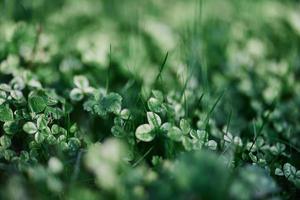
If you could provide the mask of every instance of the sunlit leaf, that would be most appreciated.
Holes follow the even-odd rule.
[[[143,124],[145,125],[140,125],[136,130],[135,134],[138,139],[145,142],[149,142],[153,140],[155,136],[155,134],[152,129],[152,127],[148,124]]]
[[[23,125],[23,129],[26,133],[31,134],[33,134],[37,132],[37,128],[35,124],[32,122],[28,122]]]

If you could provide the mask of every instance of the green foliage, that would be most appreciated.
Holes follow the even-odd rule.
[[[13,119],[13,113],[11,109],[10,109],[8,105],[2,105],[4,104],[0,105],[0,121],[5,122],[14,120]]]
[[[44,98],[35,94],[30,94],[28,98],[28,102],[30,109],[34,112],[38,113],[43,111],[46,107],[47,106],[46,101]]]
[[[99,94],[95,94],[86,101],[83,105],[85,110],[94,114],[96,114],[103,117],[107,115],[109,113],[119,114],[121,110],[121,106],[122,98],[119,94],[115,93],[103,94],[97,93]]]
[[[156,0],[143,1],[137,0],[89,0],[83,1],[61,0],[45,1],[10,0],[0,2],[0,126],[0,199],[205,199],[298,199],[300,183],[300,81],[300,48],[299,1],[291,0],[282,2],[278,0],[245,1],[237,0],[212,1]]]
[[[148,124],[142,124],[144,125],[140,125],[136,130],[135,134],[138,139],[142,141],[149,142],[153,140],[155,136],[155,134],[152,127]]]

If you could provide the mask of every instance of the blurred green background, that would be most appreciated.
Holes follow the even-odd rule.
[[[273,102],[281,102],[279,106],[283,116],[283,120],[293,124],[299,132],[297,123],[298,115],[294,109],[299,103],[299,91],[300,57],[299,49],[300,25],[300,6],[298,1],[255,0],[251,1],[241,0],[226,0],[222,1],[214,0],[189,0],[185,1],[175,0],[150,0],[146,1],[132,0],[123,1],[119,0],[87,0],[83,1],[59,0],[48,1],[44,0],[2,0],[0,6],[1,11],[0,36],[2,41],[0,45],[0,59],[12,53],[22,54],[25,60],[31,59],[28,52],[34,46],[35,38],[39,36],[39,46],[35,58],[36,65],[49,67],[37,67],[33,68],[42,78],[43,82],[52,85],[59,82],[60,76],[69,77],[85,69],[95,84],[105,85],[106,77],[106,70],[111,60],[115,66],[112,70],[111,80],[113,89],[120,91],[125,84],[130,84],[129,79],[139,80],[145,91],[149,91],[151,87],[156,84],[156,77],[167,51],[169,55],[163,75],[165,91],[182,88],[186,84],[191,88],[196,88],[206,93],[204,101],[211,102],[211,96],[221,91],[226,90],[223,113],[233,109],[233,113],[240,116],[236,123],[239,128],[247,125],[247,120],[260,115]],[[18,49],[12,46],[8,49],[4,43],[13,40],[23,47]],[[16,34],[12,36],[15,29],[19,30],[21,37]],[[22,22],[27,22],[27,27],[22,26]]]
[[[0,62],[12,55],[20,56],[20,66],[30,66],[30,70],[36,74],[43,85],[56,89],[60,95],[65,93],[64,89],[71,86],[73,75],[84,74],[90,80],[91,85],[105,87],[109,71],[109,89],[120,93],[124,99],[124,104],[130,108],[140,91],[148,95],[153,87],[159,88],[166,94],[173,91],[187,90],[186,96],[192,103],[201,93],[205,94],[199,109],[186,115],[193,119],[198,112],[207,113],[219,95],[225,93],[212,116],[215,125],[219,130],[226,125],[230,112],[231,117],[230,132],[247,139],[252,137],[253,120],[262,117],[266,110],[272,110],[273,114],[263,134],[271,143],[280,139],[286,141],[297,148],[300,148],[300,36],[300,2],[295,0],[90,0],[0,0]],[[218,166],[212,156],[190,155],[179,159],[183,160],[175,169],[175,182],[166,192],[158,189],[170,180],[164,179],[149,190],[161,192],[158,197],[171,198],[172,189],[187,191],[184,184],[195,185],[191,190],[199,190],[198,186],[192,172],[185,175],[191,178],[184,181],[184,177],[176,176],[181,171],[188,171],[190,160],[202,161],[209,160],[208,164],[226,180],[228,176]],[[286,159],[293,162],[295,166],[300,166],[299,152],[292,150],[291,157]],[[156,78],[166,54],[168,59],[161,75],[163,82],[158,82]],[[234,182],[237,195],[247,189],[247,184]],[[286,189],[286,196],[292,198],[298,193],[283,183],[282,188]],[[252,168],[245,167],[245,171],[254,177],[249,181],[254,185],[253,181],[259,178]],[[71,116],[82,124],[87,125],[85,115]],[[82,189],[87,198],[98,197],[89,191]],[[97,122],[93,122],[93,127],[86,128],[95,135]],[[205,167],[200,173],[195,169],[196,178],[208,172]],[[77,199],[78,190],[70,193],[70,199]],[[0,68],[2,74],[8,72],[3,64]],[[103,126],[104,132],[109,130],[111,123]],[[236,172],[246,179],[245,172]],[[220,179],[220,185],[227,184]],[[217,195],[222,195],[222,187]],[[215,196],[206,196],[207,200]],[[289,191],[294,191],[290,197]]]

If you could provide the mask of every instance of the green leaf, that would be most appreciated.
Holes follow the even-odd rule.
[[[6,149],[6,148],[10,147],[11,143],[11,139],[6,135],[4,135],[0,137],[0,143],[2,147]]]
[[[289,163],[285,163],[283,167],[283,170],[285,177],[289,179],[289,180],[293,179],[296,174],[297,171],[295,167]]]
[[[75,76],[73,82],[74,80],[74,83],[76,86],[77,87],[80,89],[83,89],[89,87],[89,82],[87,78],[85,76],[79,75],[80,76]]]
[[[58,103],[59,99],[59,98],[54,91],[53,93],[49,93],[45,94],[47,95],[47,105],[52,106],[56,105]]]
[[[47,102],[43,97],[34,95],[30,95],[28,101],[29,106],[32,111],[38,113],[44,111],[45,107],[46,109],[47,103]]]
[[[48,123],[46,119],[45,118],[45,114],[44,116],[43,114],[39,116],[37,120],[37,128],[40,130],[45,129],[47,127],[47,123]]]
[[[45,135],[43,133],[37,132],[34,137],[35,141],[40,144],[41,143],[44,141],[45,137]]]
[[[149,107],[150,111],[157,112],[162,112],[163,108],[162,110],[161,104],[163,104],[157,99],[152,97],[148,100],[147,105],[148,103],[148,109]]]
[[[190,125],[188,121],[184,119],[181,119],[180,122],[180,127],[183,133],[184,134],[188,134],[189,133],[191,129]]]
[[[83,99],[84,95],[82,91],[80,89],[76,88],[75,88],[71,90],[70,95],[71,100],[75,101],[79,101]]]
[[[119,94],[115,93],[111,93],[101,99],[99,108],[105,112],[111,112],[115,114],[116,114],[120,113],[121,109],[122,98]]]
[[[45,136],[52,135],[51,130],[49,127],[45,127],[44,129],[38,131],[41,133]]]
[[[12,90],[10,93],[11,97],[16,100],[19,101],[23,99],[24,97],[22,92],[18,90]]]
[[[256,163],[258,160],[256,156],[251,152],[249,154],[250,159],[251,157],[252,162]]]
[[[196,133],[197,139],[202,140],[200,141],[205,141],[208,133],[206,132],[208,131],[202,130],[197,130]]]
[[[61,109],[57,107],[46,107],[45,112],[44,110],[45,115],[49,115],[47,116],[52,115],[50,116],[57,120],[58,119],[59,119],[65,114],[62,109]]]
[[[2,105],[4,104],[0,105],[0,121],[5,122],[9,121],[13,121],[13,112],[9,107],[8,105]]]
[[[55,144],[56,144],[56,139],[54,135],[48,135],[46,139],[48,143],[52,145]]]
[[[169,138],[173,140],[178,142],[181,141],[183,135],[181,131],[178,127],[174,126],[168,131],[168,132],[167,134]]]
[[[23,90],[25,87],[25,83],[23,79],[24,78],[22,78],[18,76],[14,77],[10,82],[10,86],[11,85],[13,89],[18,90]]]
[[[255,144],[258,149],[263,146],[264,142],[264,138],[262,137],[257,137],[256,143]]]
[[[161,123],[161,118],[156,113],[152,112],[147,112],[147,118],[148,122],[152,128],[159,128],[162,122]]]
[[[217,148],[217,142],[213,140],[209,140],[206,145],[209,149],[214,150],[218,149]]]
[[[76,123],[74,123],[69,129],[70,133],[74,133],[78,131],[78,127]]]
[[[163,102],[164,96],[163,98],[163,93],[161,91],[157,90],[152,90],[152,93],[155,98],[161,103]]]
[[[1,85],[0,83],[0,90],[2,90],[6,92],[10,92],[12,89],[10,85],[2,83]]]
[[[59,133],[60,133],[60,128],[57,124],[53,124],[51,128],[51,131],[53,135],[55,135]]]
[[[136,130],[135,134],[138,139],[145,142],[149,142],[153,140],[155,138],[155,134],[152,130],[152,127],[148,124],[142,124],[144,125],[140,125]]]
[[[228,133],[224,135],[224,138],[225,142],[232,143],[233,141],[233,137],[231,133],[230,132],[226,132]]]
[[[167,132],[172,128],[172,124],[168,122],[167,122],[163,124],[162,124],[160,128],[161,130]]]
[[[7,95],[5,91],[0,90],[0,98],[5,100],[7,97]],[[0,87],[0,89],[1,89],[1,88]]]
[[[83,106],[86,111],[91,112],[94,114],[98,114],[100,116],[105,116],[109,113],[119,114],[121,110],[122,97],[119,94],[115,93],[111,93],[98,99],[95,96],[86,101]]]
[[[71,137],[73,138],[70,138],[68,142],[68,146],[69,150],[74,151],[78,149],[80,147],[81,143],[79,139],[75,137]]]
[[[91,97],[90,99],[84,102],[83,106],[84,110],[88,111],[86,112],[91,112],[93,114],[97,114],[96,109],[98,103],[99,102],[95,100],[94,97]]]
[[[127,109],[123,109],[120,114],[120,117],[125,120],[128,120],[130,117],[130,111]]]
[[[60,133],[64,135],[67,135],[68,131],[67,133],[67,130],[61,127],[60,128]]]
[[[241,147],[243,146],[243,143],[240,137],[239,136],[235,136],[233,140],[233,143],[238,146]]]
[[[6,160],[10,160],[15,154],[15,152],[9,149],[6,149],[4,152],[4,157]]]
[[[192,138],[194,141],[200,141],[204,143],[205,141],[206,143],[206,138],[207,132],[204,130],[196,130],[198,131],[194,130],[191,130],[189,134]]]
[[[57,140],[60,144],[60,142],[65,142],[66,140],[66,136],[64,135],[60,135],[57,139]]]
[[[26,151],[21,151],[20,155],[20,159],[24,162],[27,162],[29,159],[29,153]]]
[[[60,142],[59,145],[62,150],[65,151],[69,149],[69,147],[67,143],[68,142]]]
[[[283,176],[284,175],[283,171],[279,168],[276,168],[275,171],[275,175],[279,176]]]
[[[276,143],[276,147],[278,150],[278,152],[283,152],[286,148],[285,144],[280,143]]]
[[[111,130],[112,134],[116,137],[122,137],[126,135],[126,133],[123,129],[123,128],[117,125],[116,125],[112,127]]]
[[[193,147],[192,140],[188,137],[183,137],[182,140],[182,145],[184,146],[185,150],[189,151],[193,149]]]
[[[18,130],[19,129],[18,124],[16,121],[8,121],[10,122],[5,122],[3,126],[3,130],[6,131],[4,132],[10,135],[15,134]]]
[[[28,122],[23,125],[23,129],[26,133],[31,134],[33,134],[37,132],[37,128],[35,124],[32,122]]]
[[[4,104],[6,101],[6,99],[0,98],[0,105]]]

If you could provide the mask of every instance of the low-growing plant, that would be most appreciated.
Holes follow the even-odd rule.
[[[217,1],[186,1],[180,0],[150,1],[128,0],[124,1],[110,0],[99,1],[95,0],[77,1],[63,0],[15,1],[0,1],[0,116],[0,199],[185,199],[234,199],[238,200],[267,199],[298,199],[300,188],[300,111],[299,57],[300,53],[299,2],[294,0],[283,2],[276,0],[246,1],[235,0]]]

